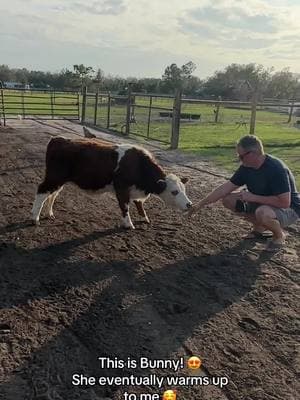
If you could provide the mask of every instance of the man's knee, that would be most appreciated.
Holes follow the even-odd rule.
[[[257,220],[258,221],[262,223],[270,221],[272,219],[276,219],[276,215],[272,209],[268,206],[266,205],[262,205],[257,208],[255,212],[255,216]]]

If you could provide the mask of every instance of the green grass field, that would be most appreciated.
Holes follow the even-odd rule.
[[[238,165],[238,160],[236,156],[235,144],[240,138],[249,132],[242,127],[237,129],[235,125],[223,125],[218,125],[202,126],[197,129],[190,130],[187,126],[181,128],[179,148],[184,151],[191,152],[212,161],[218,166],[225,169],[230,173],[236,169]],[[261,138],[264,144],[266,152],[282,159],[288,165],[295,175],[298,187],[300,189],[300,130],[283,124],[257,124],[256,131],[256,135]]]
[[[32,115],[44,117],[53,114],[58,116],[75,117],[78,115],[78,98],[76,95],[67,93],[57,92],[51,95],[50,93],[36,92],[27,91],[23,92],[19,91],[3,90],[4,96],[5,113],[8,118],[15,115],[28,116]],[[1,105],[1,96],[0,99],[0,112],[2,108]]]
[[[218,166],[227,170],[229,174],[236,169],[238,163],[235,152],[235,144],[241,136],[249,133],[250,109],[226,108],[220,106],[219,117],[219,122],[215,123],[214,105],[196,104],[183,103],[181,112],[197,114],[201,116],[199,121],[181,121],[179,147],[182,151],[191,152],[212,161]],[[262,139],[267,152],[284,160],[295,174],[298,186],[300,189],[300,130],[293,126],[297,118],[293,117],[291,123],[287,123],[288,115],[258,109],[256,116],[256,135]],[[149,98],[136,96],[136,104],[145,108],[135,107],[134,114],[136,122],[130,125],[131,132],[142,136],[169,142],[171,135],[171,118],[162,118],[159,113],[165,110],[151,110],[150,125],[148,132],[149,104]],[[27,91],[25,102],[33,114],[48,115],[51,108],[51,98],[49,94],[39,93],[32,95]],[[59,115],[68,112],[73,115],[78,102],[75,95],[62,94],[56,93],[54,101],[54,113]],[[126,105],[112,105],[110,111],[110,129],[125,133]],[[103,97],[99,102],[97,113],[97,126],[107,127],[107,98]],[[170,111],[173,106],[173,100],[169,98],[153,98],[152,107],[159,107]],[[12,91],[4,100],[10,102],[19,102],[15,107],[14,114],[22,114],[23,109],[22,102],[18,93],[14,96]],[[87,101],[86,116],[87,121],[93,123],[94,119],[94,98],[88,97]]]
[[[218,166],[227,170],[229,174],[235,170],[239,164],[236,156],[235,145],[239,138],[249,133],[249,125],[251,113],[250,110],[226,108],[221,107],[219,112],[220,122],[214,123],[214,108],[212,105],[184,104],[180,112],[201,114],[201,122],[181,122],[180,133],[179,148],[184,151],[190,152],[212,161]],[[255,134],[262,139],[265,147],[265,151],[285,161],[293,172],[295,176],[298,188],[300,189],[300,129],[295,128],[294,124],[297,118],[293,117],[291,122],[287,124],[288,115],[274,112],[261,110],[258,108],[256,115],[256,125]],[[170,108],[173,104],[168,100],[164,100],[159,104]],[[240,123],[245,121],[246,125]]]

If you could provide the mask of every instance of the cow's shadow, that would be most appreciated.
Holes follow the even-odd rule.
[[[40,249],[26,250],[11,243],[3,247],[1,253],[1,284],[0,299],[2,311],[2,323],[12,331],[5,336],[7,342],[20,338],[16,330],[23,326],[39,325],[40,335],[34,338],[28,333],[27,360],[20,360],[12,370],[9,380],[2,384],[0,391],[7,400],[31,399],[43,390],[51,398],[91,399],[95,394],[113,396],[114,388],[80,388],[72,385],[72,375],[76,373],[99,376],[132,373],[128,368],[117,371],[113,369],[100,370],[98,356],[124,359],[145,356],[152,358],[167,358],[183,345],[193,332],[215,315],[243,297],[252,289],[259,273],[260,257],[253,262],[248,258],[244,242],[215,254],[191,257],[150,268],[140,265],[137,260],[116,260],[112,262],[74,258],[74,249],[105,236],[115,234],[116,228],[101,232],[94,232],[87,236]],[[45,313],[44,317],[29,321],[24,317],[27,307]],[[24,323],[14,322],[17,318],[13,310],[16,305],[22,311],[20,318]],[[40,311],[38,300],[43,302]],[[266,261],[267,254],[260,261]]]

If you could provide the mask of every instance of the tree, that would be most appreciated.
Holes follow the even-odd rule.
[[[203,83],[203,81],[199,78],[195,76],[192,76],[186,81],[185,85],[185,89],[184,91],[186,95],[197,96],[201,90]]]
[[[43,88],[47,87],[48,84],[49,86],[49,78],[51,79],[47,73],[40,71],[28,71],[27,78],[27,82],[31,84],[33,88]]]
[[[75,74],[75,73],[67,69],[63,69],[58,75],[55,80],[53,84],[54,87],[58,89],[63,89],[61,90],[69,89],[71,90],[78,89],[78,78]]]
[[[25,68],[21,68],[23,69],[19,69],[15,70],[15,73],[16,81],[22,83],[24,85],[28,83],[28,79],[29,71]]]
[[[161,79],[159,78],[141,78],[140,81],[143,88],[146,92],[147,93],[159,93],[160,91]]]
[[[93,89],[95,86],[95,90],[98,91],[99,91],[101,85],[103,85],[104,79],[104,75],[103,71],[99,68],[98,68],[94,78],[93,80],[94,86],[93,84]]]
[[[12,70],[6,65],[0,65],[0,82],[1,80],[3,84],[6,81],[10,81],[15,80],[15,77]]]
[[[266,96],[273,98],[290,99],[296,97],[300,87],[300,83],[297,77],[286,68],[281,71],[274,74],[271,78],[268,86],[266,92]]]
[[[164,89],[168,92],[172,92],[176,89],[184,89],[187,85],[188,81],[191,77],[193,72],[196,68],[196,66],[193,62],[189,61],[189,62],[181,66],[180,68],[174,63],[169,66],[167,66],[162,77],[162,85]]]
[[[119,93],[122,90],[127,86],[127,83],[125,79],[117,76],[113,76],[109,75],[105,77],[103,83],[103,88],[110,91]]]
[[[73,65],[73,67],[75,75],[79,79],[81,88],[81,92],[83,92],[83,86],[87,84],[89,78],[90,80],[91,78],[91,76],[94,71],[92,67],[87,67],[82,64],[78,64],[80,65]]]
[[[224,71],[216,71],[214,75],[206,80],[204,86],[204,90],[207,95],[216,97],[221,96],[222,98],[226,98],[238,100],[249,100],[252,96],[253,92],[259,92],[261,96],[265,91],[270,79],[272,69],[266,69],[261,65],[257,65],[253,63],[247,65],[233,64],[226,67]]]

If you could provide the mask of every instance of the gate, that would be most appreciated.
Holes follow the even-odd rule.
[[[82,123],[86,123],[120,133],[126,135],[132,135],[139,136],[147,140],[151,139],[176,148],[178,140],[176,133],[179,129],[179,124],[177,123],[178,107],[178,100],[174,96],[138,93],[132,92],[129,86],[127,95],[114,95],[110,93],[90,93],[85,89],[83,94],[81,119]]]
[[[6,119],[31,119],[36,117],[44,119],[57,119],[80,120],[80,96],[79,92],[64,91],[44,90],[9,89],[1,88],[0,91],[0,121],[3,120],[5,126]]]

